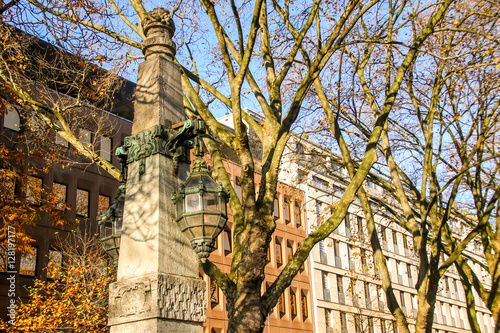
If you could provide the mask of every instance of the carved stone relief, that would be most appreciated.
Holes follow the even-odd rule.
[[[118,281],[110,286],[109,324],[112,325],[131,320],[131,317],[137,317],[137,319],[152,318],[159,318],[198,322],[204,322],[206,319],[206,307],[205,303],[206,293],[206,285],[204,281],[196,279],[164,274],[159,274],[122,281]]]

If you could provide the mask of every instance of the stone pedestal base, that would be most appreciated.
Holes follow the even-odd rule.
[[[153,273],[145,276],[118,281],[110,285],[109,324],[111,333],[146,332],[171,333],[169,332],[203,333],[203,323],[206,319],[206,285],[204,281],[198,279],[160,273]]]

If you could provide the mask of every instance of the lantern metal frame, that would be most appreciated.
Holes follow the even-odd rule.
[[[206,162],[201,157],[202,153],[200,152],[197,159],[193,163],[193,169],[184,183],[181,184],[178,191],[173,193],[172,198],[175,203],[175,220],[180,229],[189,239],[194,250],[204,263],[214,249],[214,243],[216,238],[222,231],[227,221],[227,202],[229,198],[229,192],[223,188],[222,184],[217,184],[209,174]],[[198,210],[187,211],[188,202],[186,200],[189,195],[197,202]],[[209,199],[218,201],[209,205]],[[215,206],[216,209],[210,210],[206,208]]]
[[[111,205],[105,212],[97,217],[97,220],[99,227],[100,240],[103,247],[106,252],[111,258],[116,266],[118,262],[123,219],[123,214],[125,197],[126,187],[126,183],[121,183],[117,190],[117,193],[113,203]]]

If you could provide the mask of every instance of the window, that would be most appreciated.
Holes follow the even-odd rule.
[[[90,147],[91,144],[93,139],[93,136],[91,131],[84,129],[80,129],[80,141],[84,146],[89,147]]]
[[[231,231],[226,229],[224,231],[224,248],[226,255],[230,253],[232,251],[231,242]]]
[[[405,249],[408,249],[408,244],[407,235],[403,234],[403,245]]]
[[[302,309],[302,315],[304,321],[308,316],[308,308],[307,297],[305,293],[303,292],[301,293]]]
[[[400,297],[401,303],[400,303],[402,308],[406,309],[406,305],[405,296],[403,291],[400,291]]]
[[[292,244],[290,244],[287,240],[287,256],[288,260],[291,260],[293,256],[293,249]]]
[[[0,245],[0,272],[7,272],[8,270],[8,251],[7,246]],[[12,262],[10,265],[12,266]]]
[[[89,209],[89,191],[88,191],[81,189],[77,189],[76,202],[76,209],[75,213],[79,216],[88,217]]]
[[[290,202],[289,198],[285,197],[284,202],[284,218],[286,223],[290,223],[291,219],[291,211]]]
[[[214,250],[218,249],[218,237],[217,237],[215,238],[214,239],[214,244],[213,246]]]
[[[210,299],[212,304],[219,304],[219,288],[215,281],[211,281],[210,288]]]
[[[368,333],[374,333],[374,324],[373,317],[368,317]]]
[[[14,172],[4,169],[0,169],[0,190],[2,194],[3,192],[5,200],[13,200],[15,196],[15,176]]]
[[[362,233],[364,229],[363,226],[363,221],[362,217],[358,216],[357,217],[357,223],[358,231],[360,234],[359,236],[362,236],[361,232]]]
[[[267,248],[266,262],[270,262],[271,258],[270,251],[270,247]]]
[[[412,275],[411,264],[407,263],[406,262],[407,272],[408,279],[412,279]],[[413,287],[412,285],[411,287]]]
[[[57,250],[49,249],[48,259],[47,272],[47,278],[51,279],[55,279],[59,277],[61,275],[62,269],[62,252]]]
[[[364,284],[365,303],[365,304],[367,308],[371,308],[371,298],[370,294],[369,283],[365,281]]]
[[[383,226],[381,228],[381,238],[383,242],[382,241],[383,245],[382,243],[383,246],[386,242],[387,244],[386,232],[386,228],[387,227]]]
[[[358,296],[356,294],[356,286],[357,280],[353,278],[351,278],[351,294],[354,307],[355,306],[357,306]]]
[[[31,176],[27,176],[26,198],[29,204],[35,205],[39,205],[41,203],[43,182],[42,178],[35,177]]]
[[[36,272],[37,256],[37,247],[30,247],[31,253],[29,252],[22,254],[20,262],[20,274],[23,275],[31,276],[35,276]]]
[[[316,218],[317,222],[320,223],[321,217],[321,204],[320,202],[316,200],[315,202],[315,206]]]
[[[67,186],[64,184],[57,183],[53,183],[52,189],[52,193],[54,197],[54,198],[57,202],[56,207],[56,209],[60,210],[64,210],[66,206],[67,196]]]
[[[98,202],[98,212],[102,213],[108,209],[110,205],[111,199],[109,196],[101,195],[99,195]]]
[[[295,208],[294,212],[295,216],[295,222],[297,227],[298,227],[302,226],[301,211],[300,206],[300,202],[296,201],[295,202]]]
[[[381,332],[383,333],[387,333],[387,331],[386,320],[384,319],[380,319],[381,325]]]
[[[295,293],[291,290],[290,291],[290,305],[291,313],[293,317],[294,318],[297,314],[297,310],[296,297]]]
[[[366,257],[367,259],[366,251],[365,249],[361,249],[360,252],[360,257],[362,265],[362,272],[365,274],[367,274],[368,267],[367,266]]]
[[[379,307],[380,307],[382,300],[382,289],[381,285],[377,285],[377,299],[379,303]],[[385,309],[381,308],[378,310],[382,311]]]
[[[55,141],[56,144],[66,147],[70,146],[69,145],[68,141],[62,137],[59,133],[56,132]],[[63,127],[61,122],[59,121],[57,121],[57,125],[62,129]]]
[[[334,256],[336,257],[340,257],[339,241],[338,241],[334,239],[333,242],[333,248]]]
[[[345,312],[341,311],[340,314],[341,332],[348,332],[347,323],[347,316]]]
[[[398,244],[397,237],[397,233],[394,229],[392,232],[393,239],[393,243],[396,247]]]
[[[7,112],[4,116],[4,128],[6,128],[10,129],[14,131],[19,131],[20,127],[20,117],[17,111],[17,110],[7,106]]]
[[[279,211],[280,209],[279,204],[279,200],[280,199],[276,198],[274,200],[274,218],[277,219],[280,217]]]
[[[346,231],[348,237],[350,237],[351,233],[350,220],[350,214],[348,213],[347,212],[344,219],[344,223]]]
[[[284,315],[286,312],[285,304],[285,300],[284,293],[282,293],[278,301],[278,306],[280,314],[280,315]]]
[[[332,323],[332,310],[328,309],[325,309],[325,324],[327,328],[333,328]]]
[[[362,324],[361,315],[357,314],[353,314],[354,318],[355,329],[356,333],[361,333],[363,330]]]
[[[236,177],[235,186],[235,191],[238,197],[240,202],[242,202],[241,187],[241,181],[239,177]]]
[[[328,272],[324,271],[321,271],[322,281],[322,285],[323,289],[329,289],[329,277]]]
[[[344,293],[343,281],[343,277],[340,275],[336,275],[337,277],[337,287],[338,293]]]
[[[278,265],[281,265],[283,263],[282,258],[282,247],[281,242],[277,237],[276,239],[276,244],[275,248],[276,252],[276,261]]]
[[[100,136],[100,156],[104,159],[108,161],[111,161],[112,159],[111,150],[112,152],[112,142],[111,138],[108,138],[104,136]]]

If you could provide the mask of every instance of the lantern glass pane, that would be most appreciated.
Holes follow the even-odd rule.
[[[218,225],[219,217],[219,215],[212,215],[206,214],[204,217],[204,219],[205,225],[216,226]]]
[[[202,210],[200,198],[200,194],[198,193],[194,193],[192,194],[187,194],[185,197],[185,213],[188,213]]]
[[[217,183],[207,174],[206,176],[202,177],[203,184],[207,187],[217,187]]]
[[[205,225],[205,235],[208,237],[216,238],[219,233],[220,232],[218,228],[218,232],[215,235],[214,232],[216,228],[217,227],[213,226]]]
[[[219,205],[218,194],[216,193],[205,192],[203,195],[204,197],[204,210],[207,211],[219,211]]]
[[[122,224],[123,218],[119,217],[116,217],[114,223],[114,235],[121,235],[122,228]]]
[[[112,227],[110,223],[108,222],[106,222],[101,225],[101,236],[102,238],[111,236],[112,234]]]
[[[118,249],[120,246],[121,237],[115,237],[115,245]]]
[[[190,229],[193,233],[194,234],[194,238],[204,237],[204,230],[203,226],[198,226],[200,227],[194,227]]]
[[[194,187],[198,187],[199,183],[200,180],[198,176],[195,176],[193,177],[189,180],[185,186],[187,188]]]
[[[115,244],[113,238],[110,238],[105,240],[104,239],[103,243],[105,250],[108,251],[113,248],[114,248]]]

